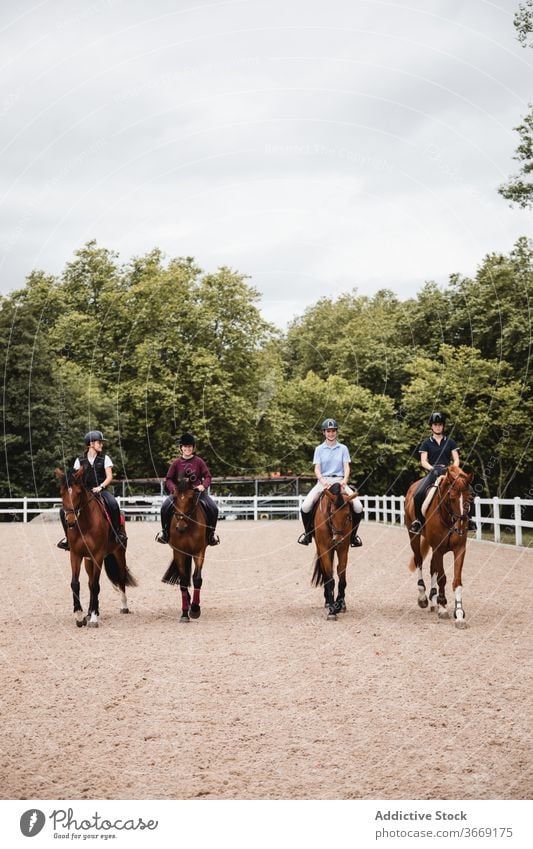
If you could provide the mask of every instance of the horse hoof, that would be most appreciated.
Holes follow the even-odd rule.
[[[189,615],[191,619],[196,619],[200,618],[201,612],[200,606],[198,606],[196,610],[195,605],[192,605],[190,611],[189,610]]]
[[[441,620],[449,619],[449,614],[448,610],[444,609],[445,610],[438,610],[438,619]]]
[[[190,621],[189,615],[187,614],[182,614],[180,618],[180,623],[189,623]]]
[[[87,627],[93,628],[97,628],[99,627],[99,623],[96,621],[90,621],[87,623]]]
[[[80,628],[86,626],[87,624],[87,622],[85,618],[84,618],[80,620],[76,620],[76,626]]]
[[[462,619],[456,619],[455,623],[455,627],[458,629],[465,629],[467,628],[467,624],[465,619],[464,618]]]
[[[426,609],[428,606],[428,602],[429,604],[427,597],[426,597],[422,599],[418,599],[418,606],[423,609]]]
[[[337,615],[334,610],[332,610],[330,609],[327,615],[327,620],[335,620],[337,619]]]
[[[129,614],[130,612],[128,608],[121,608],[120,613],[123,614]]]

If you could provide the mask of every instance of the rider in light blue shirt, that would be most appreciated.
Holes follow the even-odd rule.
[[[348,485],[350,470],[350,457],[348,449],[345,445],[337,441],[337,433],[338,429],[336,421],[330,418],[325,420],[322,424],[322,429],[325,438],[323,442],[315,448],[313,460],[315,474],[317,478],[317,482],[303,501],[301,509],[301,514],[305,530],[298,540],[300,544],[309,545],[313,535],[313,529],[314,507],[324,489],[328,489],[333,483],[340,483],[341,492],[347,495],[352,495],[353,491]],[[363,505],[357,497],[350,502],[353,508],[352,519],[352,531],[350,543],[352,547],[360,547],[362,543],[357,533],[363,510]]]

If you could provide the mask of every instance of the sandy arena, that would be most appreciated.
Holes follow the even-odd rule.
[[[529,605],[533,552],[469,541],[463,577],[468,628],[462,631],[417,606],[416,576],[408,572],[408,540],[404,529],[362,524],[363,548],[349,552],[347,612],[335,622],[325,621],[322,590],[310,586],[314,548],[296,545],[299,523],[287,521],[220,522],[221,546],[207,550],[200,620],[180,625],[180,589],[160,583],[171,551],[154,542],[155,523],[129,523],[128,563],[140,585],[128,592],[132,616],[119,614],[119,598],[105,575],[102,580],[100,629],[75,628],[72,612],[69,555],[54,547],[60,536],[59,522],[2,525],[0,560],[6,601],[1,616],[3,738],[0,782],[3,799],[510,799],[531,798],[532,778],[528,749],[531,738],[531,609]],[[453,607],[451,555],[446,556],[449,605]],[[88,596],[86,574],[82,572],[82,604],[86,610]]]

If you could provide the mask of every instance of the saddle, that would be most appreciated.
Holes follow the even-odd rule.
[[[427,492],[421,507],[421,512],[425,519],[431,503],[434,497],[440,483],[446,475],[440,475],[435,481],[429,488]]]

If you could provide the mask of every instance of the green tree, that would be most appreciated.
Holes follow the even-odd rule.
[[[520,140],[513,158],[520,163],[519,172],[506,183],[499,187],[498,191],[511,205],[516,204],[522,208],[531,208],[533,204],[533,105],[529,104],[529,110],[524,117],[521,124],[514,128],[518,134]],[[523,47],[533,47],[533,41],[531,37],[533,32],[533,0],[526,0],[518,5],[518,10],[514,17],[514,24],[518,39]]]

